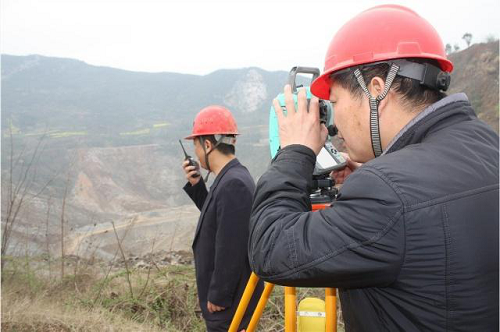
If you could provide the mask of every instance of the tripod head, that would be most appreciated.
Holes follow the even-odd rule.
[[[322,174],[320,175],[313,175],[312,186],[309,193],[310,199],[313,206],[313,210],[316,210],[315,205],[329,206],[335,198],[339,190],[335,187],[335,181],[327,174]]]

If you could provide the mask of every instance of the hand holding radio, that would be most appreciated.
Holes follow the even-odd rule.
[[[199,167],[190,165],[189,161],[185,160],[182,165],[183,168],[185,173],[185,176],[188,181],[191,185],[195,185],[199,182],[200,178],[200,174],[199,173],[198,168]]]
[[[182,165],[183,169],[186,174],[186,179],[191,183],[189,184],[194,185],[198,183],[200,179],[199,164],[192,157],[188,155],[183,146],[182,142],[179,139],[179,142],[181,146],[185,156],[185,159]]]

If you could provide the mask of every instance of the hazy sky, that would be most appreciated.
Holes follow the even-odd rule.
[[[138,71],[158,72],[163,71],[204,75],[219,69],[255,66],[268,70],[288,70],[295,65],[318,67],[322,70],[325,53],[330,40],[341,25],[361,11],[390,1],[286,0],[181,1],[121,0],[1,0],[0,53],[18,55],[37,54],[78,59],[93,64]],[[485,41],[489,35],[498,38],[500,30],[500,0],[462,0],[456,1],[420,0],[416,1],[391,1],[411,8],[429,21],[439,32],[444,43],[457,44],[463,49],[466,45],[462,38],[465,32],[473,33],[473,42]]]

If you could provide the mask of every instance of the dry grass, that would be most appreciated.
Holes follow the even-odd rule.
[[[95,331],[146,331],[150,332],[159,331],[165,331],[160,328],[146,323],[139,323],[121,315],[113,313],[103,308],[88,309],[51,301],[47,297],[43,297],[32,299],[25,297],[16,298],[14,294],[6,294],[3,299],[2,304],[2,321],[1,325],[2,331]],[[173,329],[167,328],[168,331],[176,331]]]
[[[133,270],[130,277],[135,296],[131,298],[125,271],[115,270],[108,274],[105,267],[94,266],[80,269],[77,275],[69,275],[62,280],[58,277],[49,277],[40,262],[33,261],[28,264],[18,262],[17,266],[10,264],[11,269],[6,269],[2,277],[2,331],[203,331],[203,321],[195,314],[196,298],[193,271],[192,267],[173,267],[150,273],[146,270]]]
[[[2,278],[2,331],[166,331],[179,331],[200,332],[205,330],[205,325],[199,314],[193,266],[170,266],[165,268],[137,269],[126,270],[120,269],[111,270],[106,266],[80,264],[78,270],[69,266],[67,270],[74,272],[62,279],[47,274],[46,263],[42,260],[33,260],[17,259],[9,262]],[[275,287],[259,324],[258,331],[271,332],[284,330],[284,296],[282,287]],[[324,297],[324,289],[297,289],[298,300],[309,296]],[[343,331],[343,325],[340,320],[339,332]]]

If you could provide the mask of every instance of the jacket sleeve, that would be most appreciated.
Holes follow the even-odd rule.
[[[202,178],[198,183],[193,186],[188,181],[186,184],[183,188],[184,190],[192,200],[198,208],[201,211],[208,193],[205,183]]]
[[[217,198],[217,227],[214,266],[214,270],[211,277],[208,295],[208,300],[214,304],[227,308],[231,305],[240,280],[244,265],[247,264],[247,247],[249,231],[248,227],[252,203],[253,192],[243,185],[242,181],[238,179],[233,179],[224,185],[218,193]]]
[[[332,207],[311,213],[309,192],[315,160],[313,151],[302,145],[292,145],[281,150],[266,173],[260,178],[256,190],[250,224],[249,259],[253,271],[264,280],[277,284],[290,286],[351,288],[368,287],[383,287],[395,281],[400,270],[404,254],[404,232],[403,205],[389,180],[379,172],[365,165],[352,174],[344,184]]]

